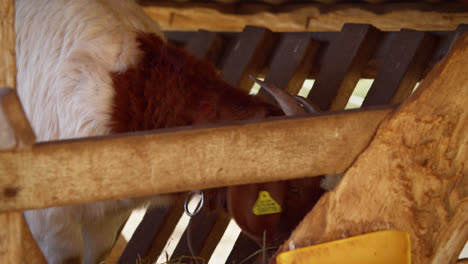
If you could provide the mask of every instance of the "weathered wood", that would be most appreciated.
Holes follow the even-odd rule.
[[[15,195],[8,196],[2,195],[0,201],[0,211],[92,202],[100,200],[151,195],[156,194],[289,179],[325,174],[343,172],[360,152],[366,147],[379,123],[393,109],[386,108],[370,111],[350,111],[328,115],[322,115],[292,118],[278,118],[274,120],[259,122],[246,121],[237,123],[243,125],[221,125],[199,129],[182,128],[122,135],[43,143],[37,144],[30,149],[19,151],[0,152],[0,175],[11,175],[8,179],[0,177],[0,190],[16,189]],[[84,179],[83,175],[92,175]]]
[[[441,60],[445,56],[457,37],[468,29],[468,26],[462,24],[454,31],[430,31],[426,32],[436,38],[436,44],[433,51],[428,56],[428,61],[424,66],[423,74],[421,75],[421,79],[425,77],[435,64]],[[385,59],[394,47],[394,43],[400,32],[381,32],[380,35],[381,36],[375,51],[364,68],[361,73],[361,78],[375,79],[381,68]],[[327,61],[324,55],[328,53],[329,45],[339,37],[340,32],[313,32],[287,33],[282,32],[273,34],[281,37],[285,34],[291,34],[308,35],[310,39],[321,43],[318,51],[315,56],[313,67],[307,78],[316,79],[318,72]],[[195,38],[198,32],[189,32],[171,31],[165,33],[166,38],[170,41],[182,46],[187,45],[188,42]],[[222,38],[228,44],[240,34],[239,32],[217,32]],[[269,63],[261,71],[261,75],[267,75]],[[225,56],[221,53],[220,58]],[[416,30],[414,34],[419,34]],[[218,61],[222,62],[222,58]]]
[[[220,52],[223,45],[223,41],[219,33],[211,32],[204,30],[199,30],[193,38],[187,43],[186,50],[193,54],[200,59],[203,59],[212,63],[215,64]]]
[[[46,263],[46,262],[39,248],[35,242],[32,236],[21,212],[9,212],[0,214],[0,224],[2,228],[0,228],[0,257],[1,263],[12,263],[35,264]]]
[[[0,87],[11,87],[9,88],[0,88],[0,150],[2,151],[16,147],[20,150],[31,146],[35,141],[34,134],[27,120],[15,91],[16,85],[16,69],[15,46],[14,19],[14,0],[0,0]],[[32,236],[21,212],[9,212],[0,214],[0,263],[28,263],[26,264],[46,263],[44,258],[39,248],[35,242]],[[3,197],[14,197],[19,189],[6,187],[1,190]],[[14,185],[17,183],[17,178],[7,173],[0,173],[3,182],[7,182]]]
[[[11,87],[14,89],[16,86],[16,69],[15,46],[14,18],[15,13],[14,4],[14,0],[1,0],[0,3],[0,87]]]
[[[213,212],[209,213],[205,211],[201,211],[200,213],[190,219],[189,224],[183,234],[171,258],[174,259],[184,256],[195,256],[208,261],[214,251],[229,223],[230,217],[226,214],[222,212]],[[190,261],[190,263],[197,263],[194,261]]]
[[[271,83],[282,89],[284,89],[290,94],[297,94],[301,88],[304,81],[311,71],[315,55],[319,48],[320,43],[311,39],[309,34],[305,34],[289,33],[282,36],[276,49],[270,65],[270,68],[265,78],[266,83]],[[270,98],[273,100],[269,94],[262,89],[259,92],[265,97]]]
[[[0,230],[0,260],[4,263],[22,263],[24,254],[21,238],[22,228],[21,222],[23,218],[22,214],[19,212],[13,212],[9,213],[0,214],[0,223],[2,227]]]
[[[395,113],[381,124],[374,139],[369,146],[357,159],[335,190],[325,195],[321,199],[284,244],[281,250],[289,250],[290,242],[297,248],[379,230],[392,229],[408,231],[411,237],[412,263],[416,264],[429,263],[454,263],[468,238],[467,225],[468,168],[464,165],[468,159],[468,111],[466,101],[468,94],[468,33],[462,38],[458,40],[446,58],[433,69],[413,95],[401,105]]]
[[[421,75],[431,53],[435,43],[435,40],[429,33],[404,30],[398,34],[398,38],[394,42],[387,56],[384,60],[383,64],[364,101],[361,107],[380,105],[392,103],[400,103],[410,95],[414,88],[417,82],[421,79]]]
[[[162,252],[168,240],[172,234],[183,212],[184,197],[180,194],[171,206],[164,208],[149,208],[145,214],[140,224],[137,228],[122,254],[118,263],[135,263],[136,260],[141,259],[149,263],[154,263],[158,258]]]
[[[0,88],[0,109],[1,107],[0,114],[4,116],[2,118],[5,122],[0,123],[0,133],[5,136],[5,141],[0,141],[0,149],[8,149],[16,146],[16,147],[20,148],[32,146],[35,142],[35,136],[33,131],[29,124],[29,122],[22,108],[18,97],[15,91],[9,88]],[[13,139],[13,142],[8,142],[9,139]],[[13,132],[14,137],[11,136]]]
[[[268,28],[273,31],[339,31],[345,23],[371,24],[383,31],[398,31],[403,28],[419,30],[454,30],[459,24],[468,22],[468,11],[467,6],[461,3],[446,3],[442,5],[436,5],[427,3],[405,4],[396,4],[392,3],[379,5],[357,4],[324,5],[310,4],[303,4],[283,5],[277,8],[264,4],[250,4],[246,2],[233,5],[224,5],[204,3],[187,3],[183,4],[166,1],[158,4],[144,6],[144,11],[161,24],[163,30],[197,30],[201,28],[208,30],[221,31],[241,31],[246,25],[254,25]]]
[[[225,61],[221,64],[222,75],[226,81],[235,87],[242,89],[249,92],[254,82],[248,77],[249,74],[256,76],[264,66],[266,60],[272,49],[274,44],[274,40],[272,32],[264,28],[262,28],[247,26],[230,47]]]
[[[427,74],[437,62],[438,62],[446,55],[458,38],[468,31],[468,24],[459,24],[455,31],[448,32],[447,36],[445,37],[439,37],[438,46],[437,44],[436,50],[432,56],[431,60],[429,64],[426,68],[424,72],[424,76],[428,75]]]
[[[310,93],[307,97],[322,110],[333,110],[344,109],[369,59],[376,47],[381,33],[371,25],[345,24],[339,37],[332,42],[325,56],[324,63]]]

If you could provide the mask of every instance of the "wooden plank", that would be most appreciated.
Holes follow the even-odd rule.
[[[17,152],[13,151],[0,152],[0,175],[11,175],[8,179],[0,177],[0,190],[16,189],[15,195],[8,196],[2,195],[0,201],[0,211],[92,202],[100,200],[142,196],[157,194],[281,180],[306,177],[315,175],[340,173],[347,169],[356,156],[367,146],[380,122],[391,112],[393,108],[384,108],[371,111],[349,111],[333,114],[290,118],[282,117],[260,122],[246,121],[195,129],[191,128],[180,128],[120,135],[35,144],[32,148]],[[84,179],[81,175],[92,175]]]
[[[466,100],[468,93],[468,35],[466,34],[457,41],[447,56],[435,67],[418,88],[379,128],[375,137],[367,148],[356,160],[335,190],[324,195],[291,236],[282,246],[282,250],[288,250],[292,242],[296,248],[385,229],[405,230],[410,234],[412,263],[417,264],[455,263],[468,238],[466,226],[468,222],[468,168],[465,164],[468,156],[468,107]]]
[[[16,68],[15,45],[14,18],[15,13],[14,2],[13,0],[0,0],[0,87],[9,87],[15,89],[16,87]]]
[[[205,30],[199,30],[191,40],[187,43],[186,50],[193,54],[200,59],[203,59],[212,63],[215,64],[221,51],[223,44],[223,40],[220,34],[214,32],[210,32]]]
[[[443,58],[449,51],[457,39],[461,36],[466,32],[468,31],[468,24],[459,24],[455,31],[450,31],[445,33],[446,36],[445,36],[441,38],[439,36],[439,39],[435,54],[433,55],[429,64],[429,69],[426,68],[424,74],[425,76],[431,70],[433,66]],[[436,32],[428,32],[434,35],[435,35]]]
[[[275,42],[272,32],[264,28],[247,26],[239,36],[232,44],[227,56],[221,66],[223,78],[231,85],[249,92],[253,85],[253,81],[247,77],[250,74],[254,76],[258,74],[265,64]]]
[[[361,4],[356,3],[333,5],[307,4],[293,4],[276,7],[264,4],[250,4],[246,1],[230,5],[221,5],[214,3],[185,3],[165,1],[157,4],[144,6],[145,12],[159,22],[163,30],[194,30],[203,29],[217,31],[241,31],[246,25],[252,25],[268,28],[274,32],[287,31],[291,32],[304,31],[339,31],[347,23],[371,24],[383,31],[398,31],[403,28],[418,30],[453,30],[460,24],[468,22],[468,7],[462,3],[445,3],[441,5],[436,5],[429,3],[415,3]]]
[[[183,234],[171,258],[173,260],[183,256],[193,256],[198,257],[208,262],[211,256],[225,231],[231,218],[225,213],[221,212],[212,212],[200,211],[200,213],[190,219],[189,224]],[[196,263],[193,259],[190,263]]]
[[[380,105],[392,103],[400,103],[410,95],[416,84],[420,79],[425,65],[427,63],[435,44],[435,40],[430,34],[423,32],[419,32],[407,30],[401,31],[385,59],[383,64],[364,101],[361,107]]]
[[[241,232],[226,262],[227,263],[241,263],[250,264],[255,263],[257,259],[256,257],[253,257],[249,260],[245,260],[249,257],[255,252],[261,249],[261,248],[256,242],[251,239],[246,235],[242,233]]]
[[[360,77],[363,70],[376,47],[381,33],[371,25],[345,24],[339,37],[332,43],[325,56],[324,63],[310,93],[307,97],[322,110],[330,110],[344,109]]]
[[[23,216],[20,212],[13,212],[9,213],[0,214],[0,224],[3,226],[0,230],[0,259],[2,263],[20,263],[23,261],[25,252],[23,251],[21,235],[22,231],[21,221]]]
[[[16,67],[15,48],[14,15],[15,13],[13,0],[0,0],[0,87],[10,87],[0,89],[0,150],[10,149],[14,147],[23,148],[29,147],[34,143],[35,139],[34,134],[25,116],[18,98],[14,89],[16,88]],[[9,212],[0,214],[0,263],[46,263],[46,262],[39,248],[35,242],[24,219],[22,212]],[[14,187],[1,188],[2,197],[14,197],[19,190]],[[3,182],[7,182],[14,185],[18,183],[17,178],[13,175],[1,173]]]
[[[35,242],[24,219],[22,212],[10,212],[0,214],[0,224],[3,228],[0,228],[0,257],[1,263],[16,263],[33,264],[46,263],[45,259],[42,254],[39,248]]]
[[[304,81],[311,71],[314,61],[314,57],[320,46],[319,42],[312,40],[309,34],[286,33],[282,35],[277,48],[275,50],[270,67],[270,68],[265,78],[266,83],[271,83],[291,94],[297,94],[301,88]],[[259,92],[264,98],[268,98],[274,103],[274,99],[267,93],[262,88]]]
[[[16,92],[12,89],[8,88],[0,88],[0,108],[2,108],[0,114],[4,116],[1,119],[8,122],[3,122],[0,125],[0,129],[1,133],[6,135],[9,137],[5,137],[5,141],[0,141],[0,149],[6,149],[14,147],[22,148],[32,146],[35,142],[35,135],[23,110]],[[15,142],[8,142],[8,139],[13,139]],[[10,136],[14,132],[14,138]]]
[[[442,59],[447,53],[457,36],[466,31],[467,25],[462,25],[458,26],[456,31],[432,31],[426,32],[432,35],[437,39],[433,53],[429,54],[429,62],[424,66],[424,70],[421,78],[424,78],[436,63]],[[393,46],[394,41],[398,38],[399,32],[381,32],[381,37],[375,51],[362,72],[362,78],[375,79],[385,59]],[[325,62],[324,56],[327,52],[331,43],[340,36],[340,32],[304,32],[298,33],[288,33],[289,34],[309,35],[312,40],[317,41],[321,43],[320,48],[317,52],[312,70],[309,74],[307,78],[316,79],[319,70]],[[176,42],[183,46],[187,44],[198,32],[187,32],[171,31],[164,34],[170,42]],[[226,43],[237,36],[240,32],[220,32],[218,33]],[[268,69],[264,68],[260,73],[266,75]],[[282,35],[286,33],[275,33],[275,35]]]
[[[149,263],[154,263],[160,255],[177,224],[183,212],[183,207],[184,199],[183,195],[179,195],[178,199],[169,207],[165,208],[149,208],[133,235],[119,259],[118,263],[135,263],[136,260],[141,259]]]

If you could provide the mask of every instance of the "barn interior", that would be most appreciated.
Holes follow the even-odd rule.
[[[141,0],[144,11],[159,23],[167,41],[214,65],[227,82],[246,93],[263,94],[266,101],[275,103],[249,76],[253,77],[305,98],[317,111],[302,116],[254,122],[248,121],[209,127],[195,127],[160,133],[149,133],[95,140],[84,139],[79,142],[98,152],[106,153],[111,145],[135,144],[135,149],[171,143],[175,150],[197,150],[197,155],[190,157],[160,151],[154,154],[166,155],[167,169],[175,169],[184,182],[183,186],[173,179],[164,179],[165,185],[153,181],[145,186],[123,186],[123,180],[115,179],[116,188],[69,198],[59,191],[53,205],[73,204],[167,192],[180,193],[171,207],[135,211],[104,263],[306,263],[313,260],[328,263],[309,252],[294,254],[295,249],[384,230],[404,231],[411,243],[395,250],[406,251],[396,263],[468,263],[468,249],[463,249],[468,239],[466,200],[468,171],[464,163],[467,157],[468,125],[466,99],[468,95],[468,3],[461,1],[318,0],[314,1],[274,0],[255,1],[239,0],[198,1],[182,0],[175,1]],[[40,152],[60,152],[73,142],[58,142],[43,146],[36,144],[15,92],[14,0],[1,0],[0,5],[0,83],[9,90],[0,91],[0,133],[13,135],[0,137],[0,187],[4,192],[1,200],[0,263],[46,263],[31,235],[21,213],[24,209],[49,207],[52,203],[16,190],[27,188],[31,173],[14,172],[9,165],[30,158],[29,172],[43,172],[42,165],[32,159]],[[189,217],[184,210],[188,191],[233,186],[254,186],[252,203],[245,206],[248,214],[209,210],[207,204],[194,216]],[[261,203],[260,190],[285,189],[287,199],[266,196],[267,202],[280,202],[281,210],[261,216],[254,213],[255,206]],[[316,186],[325,174],[337,179],[329,193]],[[59,155],[47,157],[51,166],[70,170],[74,166],[61,164]],[[264,228],[254,228],[250,220],[268,226],[278,236],[268,238]],[[145,182],[152,177],[148,168],[141,166],[138,181]],[[221,150],[209,146],[226,141],[223,147],[233,152],[229,155],[215,155]],[[192,176],[193,170],[206,171],[202,181]],[[202,197],[197,193],[188,207],[193,210]],[[90,171],[126,169],[90,166]],[[47,191],[48,185],[35,183],[39,193]],[[239,141],[229,143],[229,133],[238,135]],[[179,169],[181,159],[186,164],[203,164]],[[192,144],[183,140],[188,135],[194,135]],[[221,174],[213,165],[224,167]]]

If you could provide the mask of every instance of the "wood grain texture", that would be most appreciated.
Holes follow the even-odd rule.
[[[10,149],[16,147],[18,152],[33,145],[35,141],[34,134],[23,111],[18,97],[14,89],[16,88],[16,69],[15,46],[14,19],[14,0],[0,0],[0,87],[10,87],[0,89],[0,150]],[[0,214],[0,263],[16,263],[33,264],[46,263],[44,258],[39,248],[35,242],[32,236],[21,212],[16,211]],[[0,173],[1,182],[10,182],[13,186],[17,184],[15,176],[8,173]],[[2,189],[2,201],[4,197],[14,197],[17,193],[19,189],[6,187]]]
[[[15,47],[14,17],[14,0],[0,0],[0,68],[0,87],[10,87],[14,89],[16,86],[16,70]]]
[[[2,228],[0,228],[0,259],[1,263],[37,264],[46,263],[46,262],[39,248],[35,242],[32,236],[21,212],[9,212],[0,214],[0,224]]]
[[[258,122],[240,122],[235,125],[221,125],[197,129],[184,128],[98,138],[93,138],[36,144],[32,148],[20,151],[0,152],[0,175],[11,175],[7,178],[0,178],[0,211],[92,202],[100,200],[193,190],[306,177],[315,175],[339,173],[344,171],[371,140],[378,125],[393,109],[386,108],[369,111],[350,111],[336,114],[289,118]],[[17,190],[14,195],[6,196],[3,191],[10,189]]]
[[[290,242],[297,248],[374,231],[390,229],[402,230],[410,232],[413,264],[433,263],[454,263],[468,238],[466,230],[468,189],[468,169],[466,165],[468,158],[468,107],[466,103],[468,96],[468,34],[466,34],[458,40],[446,58],[433,69],[413,95],[405,101],[391,117],[382,122],[375,137],[369,146],[357,159],[335,190],[323,196],[314,208],[304,219],[289,239],[282,245],[282,250],[289,250]]]
[[[199,4],[183,4],[166,1],[155,5],[148,5],[144,7],[145,12],[158,21],[164,30],[194,30],[203,29],[217,31],[241,31],[246,25],[253,25],[268,28],[273,31],[339,31],[345,23],[371,24],[383,31],[398,31],[403,28],[419,30],[453,30],[460,24],[468,22],[468,11],[466,5],[461,4],[452,4],[454,10],[459,11],[447,10],[444,5],[418,4],[384,4],[375,6],[363,4],[352,4],[333,5],[329,8],[323,5],[305,4],[286,5],[276,8],[269,5],[243,3],[221,8],[220,5],[207,3]]]

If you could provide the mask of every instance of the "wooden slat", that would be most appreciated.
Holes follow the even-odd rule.
[[[179,195],[179,198],[170,206],[166,208],[149,208],[126,247],[120,258],[118,263],[124,264],[127,263],[135,263],[139,258],[150,263],[155,262],[161,253],[165,246],[180,218],[183,212],[184,197]]]
[[[0,257],[1,263],[21,263],[24,258],[24,253],[22,245],[23,241],[21,235],[22,231],[22,227],[21,222],[23,217],[20,212],[13,212],[9,213],[0,214],[0,224],[3,226],[0,230]]]
[[[3,108],[0,112],[3,116],[1,119],[8,122],[3,122],[0,125],[0,132],[9,134],[14,132],[15,138],[8,137],[15,140],[14,145],[10,142],[2,141],[0,143],[0,149],[5,149],[13,147],[17,147],[21,148],[31,146],[35,143],[35,136],[33,131],[29,124],[29,122],[22,108],[18,97],[16,93],[13,89],[7,88],[0,88],[0,108]]]
[[[100,200],[152,195],[156,194],[235,185],[283,180],[325,174],[333,174],[343,172],[360,152],[366,147],[380,121],[393,110],[386,108],[370,111],[350,111],[328,115],[322,115],[292,118],[278,118],[273,120],[260,122],[246,121],[236,123],[241,125],[219,125],[200,129],[184,128],[161,130],[153,132],[141,132],[132,134],[43,143],[19,152],[0,152],[0,175],[10,175],[9,179],[0,178],[0,190],[11,189],[17,190],[16,195],[8,196],[3,195],[0,201],[0,211],[92,202]],[[92,175],[84,179],[83,175]]]
[[[266,60],[272,49],[275,41],[272,32],[264,28],[247,26],[231,46],[225,61],[221,64],[222,75],[226,81],[235,87],[242,89],[249,92],[254,82],[248,78],[248,74],[257,75],[265,64]]]
[[[186,50],[193,54],[200,59],[203,59],[210,62],[215,64],[223,45],[223,41],[219,33],[211,32],[204,30],[199,30],[192,39],[188,42],[186,46]]]
[[[228,225],[230,220],[229,216],[222,212],[214,212],[208,213],[202,210],[199,214],[191,218],[189,224],[183,234],[171,258],[172,260],[184,256],[192,256],[198,257],[208,262],[212,254],[215,249]],[[194,260],[189,263],[196,263]]]
[[[16,69],[15,46],[14,18],[15,13],[14,4],[14,0],[0,0],[0,87],[9,87],[15,90],[16,86]]]
[[[427,63],[436,41],[429,33],[404,30],[399,34],[385,60],[361,107],[380,105],[392,103],[400,103],[411,94],[417,82],[419,81],[425,65]]]
[[[285,90],[291,94],[297,94],[301,88],[304,81],[311,71],[315,55],[320,45],[318,41],[312,40],[309,34],[304,34],[291,33],[287,34],[283,34],[273,56],[270,68],[265,78],[265,82],[274,84],[278,87]],[[262,89],[261,88],[260,93],[264,97],[270,98],[272,100],[271,96]]]
[[[361,75],[361,73],[367,63],[375,48],[379,39],[380,33],[377,29],[369,25],[349,24],[345,24],[339,37],[331,45],[327,52],[323,65],[311,91],[307,97],[322,110],[335,110],[344,108]]]
[[[461,36],[466,32],[468,31],[468,24],[461,24],[459,25],[458,25],[455,31],[452,31],[446,32],[446,37],[443,38],[439,40],[438,46],[431,59],[431,61],[429,64],[429,69],[425,69],[424,75],[428,75],[427,74],[433,66],[443,58],[449,51],[457,39]],[[435,32],[428,32],[434,35]]]
[[[399,32],[381,32],[381,36],[377,48],[362,72],[362,78],[375,79],[384,61],[398,36]],[[446,55],[456,37],[466,31],[467,25],[461,24],[456,31],[427,31],[437,39],[436,46],[433,53],[429,54],[429,62],[424,66],[424,70],[421,78],[424,78],[434,65]],[[281,36],[285,34],[298,34],[309,35],[312,40],[317,41],[321,43],[320,48],[315,57],[314,67],[307,78],[316,79],[319,70],[325,62],[324,54],[326,54],[330,44],[339,37],[340,32],[312,32],[290,33],[286,33],[275,33],[275,35]],[[185,45],[198,33],[196,32],[164,32],[169,41],[173,41]],[[226,42],[231,39],[236,37],[240,33],[236,32],[221,32],[219,33]],[[267,74],[266,67],[260,72],[265,74]]]
[[[241,232],[231,252],[230,253],[226,263],[240,263],[244,261],[245,264],[250,264],[255,262],[257,258],[253,257],[247,261],[245,260],[255,252],[261,249],[261,247],[254,241]]]
[[[309,4],[293,4],[276,7],[265,4],[251,4],[247,1],[230,5],[221,5],[214,3],[196,3],[199,1],[190,1],[193,3],[183,3],[166,1],[157,5],[149,5],[144,7],[145,12],[159,22],[164,30],[197,30],[201,28],[216,31],[240,31],[247,25],[266,27],[276,32],[283,31],[295,32],[300,31],[339,31],[345,23],[352,23],[371,24],[384,31],[398,31],[403,28],[408,28],[418,30],[454,30],[459,24],[468,22],[468,5],[461,3],[445,3],[441,5],[435,5],[431,3],[411,3],[361,4],[354,3],[350,4],[329,5]]]

